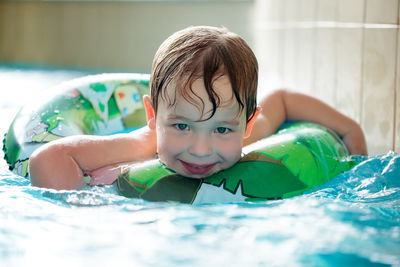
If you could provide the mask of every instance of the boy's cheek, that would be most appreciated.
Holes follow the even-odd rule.
[[[236,139],[229,142],[221,142],[218,146],[218,153],[224,155],[224,158],[229,158],[234,160],[235,159],[239,157],[240,158],[242,150],[242,139]]]
[[[163,136],[159,137],[159,136],[157,144],[158,148],[158,152],[159,154],[163,153],[167,153],[169,154],[173,153],[177,153],[181,150],[184,143],[185,143],[185,139],[183,138],[177,138],[174,136],[169,136],[167,137]]]

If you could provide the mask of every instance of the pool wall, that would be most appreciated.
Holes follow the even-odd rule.
[[[361,123],[366,134],[370,154],[375,155],[392,150],[400,152],[400,67],[399,0],[234,0],[190,0],[186,1],[158,0],[147,1],[131,0],[102,1],[98,0],[75,1],[50,0],[46,1],[32,0],[19,1],[3,0],[0,4],[0,62],[11,63],[20,62],[65,67],[108,69],[149,72],[153,55],[160,43],[173,32],[186,26],[203,24],[225,26],[243,36],[254,49],[260,63],[260,91],[264,93],[276,86],[286,86],[318,97]]]
[[[253,1],[236,1],[232,0],[214,1],[191,0],[187,1],[133,0],[70,0],[66,1],[58,0],[30,0],[24,1],[0,0],[0,60],[24,62],[88,68],[129,69],[137,71],[149,72],[154,54],[162,41],[175,31],[191,25],[223,25],[234,30],[252,43],[252,37],[250,17],[253,13]]]
[[[255,48],[260,64],[261,73],[266,74],[277,71],[282,81],[291,87],[319,98],[360,122],[365,131],[370,155],[378,154],[393,150],[400,152],[400,77],[399,6],[399,0],[301,0],[297,1],[283,0],[255,1]]]

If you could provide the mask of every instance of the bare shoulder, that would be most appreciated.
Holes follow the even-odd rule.
[[[244,140],[244,145],[248,145],[261,139],[269,136],[275,133],[280,126],[284,120],[285,116],[285,110],[282,102],[282,98],[283,90],[275,90],[270,92],[261,98],[258,102],[258,107],[260,111],[254,123],[250,136]]]

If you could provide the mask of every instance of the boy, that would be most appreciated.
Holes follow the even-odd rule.
[[[161,162],[179,174],[192,178],[202,178],[232,166],[240,159],[242,147],[274,133],[285,120],[300,120],[318,123],[334,130],[341,136],[352,154],[366,154],[366,146],[364,136],[361,129],[357,123],[316,99],[301,94],[279,90],[262,99],[258,107],[256,102],[258,71],[257,61],[253,53],[244,40],[237,35],[225,29],[201,26],[188,28],[175,33],[162,43],[154,58],[150,82],[150,95],[143,98],[148,122],[147,126],[128,134],[120,134],[106,137],[94,136],[72,136],[46,144],[33,153],[30,159],[30,176],[33,185],[58,189],[75,189],[84,184],[84,172],[101,176],[97,170],[106,170],[107,166],[129,162],[139,162],[154,158],[157,153]]]

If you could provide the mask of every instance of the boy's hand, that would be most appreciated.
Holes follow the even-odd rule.
[[[107,166],[91,171],[85,171],[84,174],[90,176],[89,186],[100,185],[110,185],[116,181],[121,173],[121,166],[117,165],[109,165],[111,166]]]
[[[365,138],[361,128],[360,128],[358,124],[353,127],[351,131],[350,131],[342,137],[344,142],[348,149],[350,154],[353,155],[367,155],[367,148]]]

